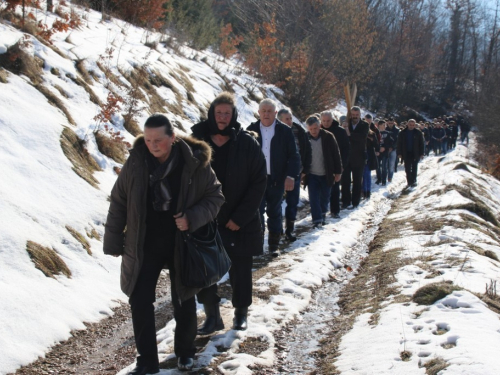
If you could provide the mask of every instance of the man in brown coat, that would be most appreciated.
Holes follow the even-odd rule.
[[[311,144],[312,156],[312,160],[307,180],[312,219],[313,227],[317,228],[321,225],[326,225],[326,215],[331,193],[331,189],[335,182],[340,182],[342,171],[342,164],[338,145],[332,133],[326,131],[320,127],[320,121],[318,117],[310,116],[306,121],[308,131]]]
[[[141,375],[159,372],[154,313],[155,287],[162,268],[169,268],[176,326],[174,348],[180,370],[188,370],[193,367],[195,350],[194,343],[197,326],[195,295],[199,290],[182,285],[180,281],[180,264],[179,255],[183,245],[181,231],[193,232],[213,220],[224,202],[220,184],[210,166],[211,150],[207,143],[188,137],[176,137],[171,124],[165,116],[156,114],[150,117],[145,124],[144,135],[137,139],[127,161],[124,165],[111,192],[111,201],[105,228],[103,253],[115,256],[122,256],[121,277],[121,288],[129,298],[138,357],[136,367],[128,375]]]

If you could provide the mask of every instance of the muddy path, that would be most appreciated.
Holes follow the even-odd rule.
[[[17,370],[15,375],[68,374],[105,375],[114,375],[119,371],[134,362],[136,354],[129,304],[121,302],[118,307],[113,309],[113,315],[95,323],[84,323],[87,329],[71,331],[71,338],[54,346],[45,356]],[[155,304],[156,326],[157,330],[163,328],[173,317],[173,310],[170,295],[170,283],[167,271],[162,271],[157,288],[157,300]],[[266,254],[254,259],[254,280],[267,272],[266,267],[274,258]],[[221,297],[230,299],[232,291],[228,281],[221,284],[219,290]],[[304,218],[309,210],[307,204],[299,209],[298,219]],[[200,350],[206,344],[207,338],[200,338],[195,343]],[[177,364],[171,363],[160,364],[160,368],[174,368]],[[227,315],[226,328],[230,328],[232,316]],[[296,231],[299,235],[309,228],[301,227]],[[286,250],[288,243],[284,240],[282,248]]]

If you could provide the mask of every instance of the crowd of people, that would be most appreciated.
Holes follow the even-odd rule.
[[[293,122],[292,113],[287,109],[278,110],[274,100],[265,99],[260,102],[258,112],[260,118],[245,129],[238,121],[235,97],[226,91],[215,98],[208,111],[208,119],[193,126],[191,136],[178,136],[167,117],[159,114],[149,117],[144,126],[144,135],[137,138],[112,190],[103,246],[105,254],[122,257],[120,286],[129,299],[138,356],[136,366],[128,375],[154,374],[160,372],[156,340],[154,307],[156,286],[161,270],[167,268],[169,272],[175,322],[174,350],[179,370],[192,370],[194,362],[196,335],[207,335],[224,328],[219,306],[220,300],[217,284],[204,289],[188,287],[181,283],[180,253],[183,249],[182,231],[193,233],[211,221],[217,220],[219,233],[232,263],[229,273],[234,311],[233,330],[246,330],[248,309],[252,302],[252,277],[253,257],[264,253],[264,231],[268,231],[268,252],[279,257],[281,239],[295,241],[295,224],[301,186],[308,188],[313,229],[326,224],[328,211],[333,219],[339,219],[341,209],[355,209],[362,199],[370,199],[372,171],[376,170],[376,185],[390,183],[400,161],[404,162],[408,186],[416,186],[418,162],[432,149],[436,155],[455,147],[458,136],[456,118],[439,118],[430,123],[418,122],[412,119],[398,126],[393,119],[375,119],[368,113],[362,119],[360,107],[351,107],[349,118],[342,116],[338,120],[330,110],[309,116],[303,126]],[[204,306],[205,321],[197,328],[196,299]],[[466,124],[459,124],[461,128],[461,142],[468,142]],[[285,222],[283,227],[282,202],[286,199]]]

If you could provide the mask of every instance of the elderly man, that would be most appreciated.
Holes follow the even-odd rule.
[[[366,146],[369,129],[369,124],[361,119],[361,110],[358,106],[351,107],[351,118],[349,123],[345,126],[345,130],[349,138],[350,146],[350,151],[348,161],[344,167],[344,171],[341,182],[342,188],[342,208],[356,208],[359,204],[361,199],[362,179],[364,168],[367,158],[367,151]],[[352,184],[352,193],[351,190],[351,182]]]
[[[295,180],[298,176],[300,171],[300,157],[296,145],[292,130],[289,126],[276,119],[276,103],[271,99],[265,99],[260,102],[258,112],[261,119],[251,124],[247,129],[258,134],[257,138],[266,159],[267,177],[267,185],[265,193],[260,206],[261,219],[264,230],[264,212],[266,212],[268,217],[267,221],[268,233],[268,248],[270,253],[274,256],[280,256],[279,247],[280,237],[283,230],[281,204],[284,191],[293,191],[295,184]]]
[[[416,120],[410,119],[407,124],[407,127],[399,133],[397,144],[397,150],[398,158],[404,160],[407,181],[408,187],[416,187],[417,185],[418,162],[424,157],[424,137],[421,131],[416,128]]]
[[[344,128],[340,126],[339,122],[334,119],[332,112],[328,111],[321,112],[321,128],[333,134],[336,140],[340,153],[342,166],[346,165],[348,160],[350,147],[349,138]],[[340,182],[338,181],[333,184],[331,189],[330,204],[330,213],[333,218],[340,218]]]
[[[331,187],[341,179],[342,165],[339,149],[334,136],[320,127],[320,122],[319,118],[315,116],[311,116],[306,120],[312,151],[312,160],[310,172],[307,176],[307,181],[313,226],[313,229],[326,224],[326,214],[331,194]]]
[[[297,176],[294,183],[294,189],[286,192],[286,198],[285,221],[286,225],[285,234],[286,239],[292,242],[296,240],[296,238],[293,234],[297,211],[300,193],[300,180],[309,172],[311,161],[311,147],[307,133],[302,126],[293,122],[292,117],[292,113],[287,109],[281,109],[278,113],[278,119],[285,124],[289,126],[292,130],[298,151],[299,151],[301,164],[300,169],[300,176]]]

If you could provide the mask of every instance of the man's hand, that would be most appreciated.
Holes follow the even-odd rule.
[[[240,226],[239,226],[230,219],[226,225],[226,229],[227,228],[233,231],[238,231],[240,228]]]
[[[294,188],[294,180],[288,177],[285,179],[285,183],[284,185],[285,191],[292,191]]]
[[[177,228],[181,231],[185,231],[189,230],[189,223],[187,217],[184,213],[179,213],[175,215],[174,216]]]
[[[382,153],[386,150],[385,149],[384,147],[380,147],[380,153]]]
[[[342,174],[335,174],[335,182],[339,182],[341,179]]]

